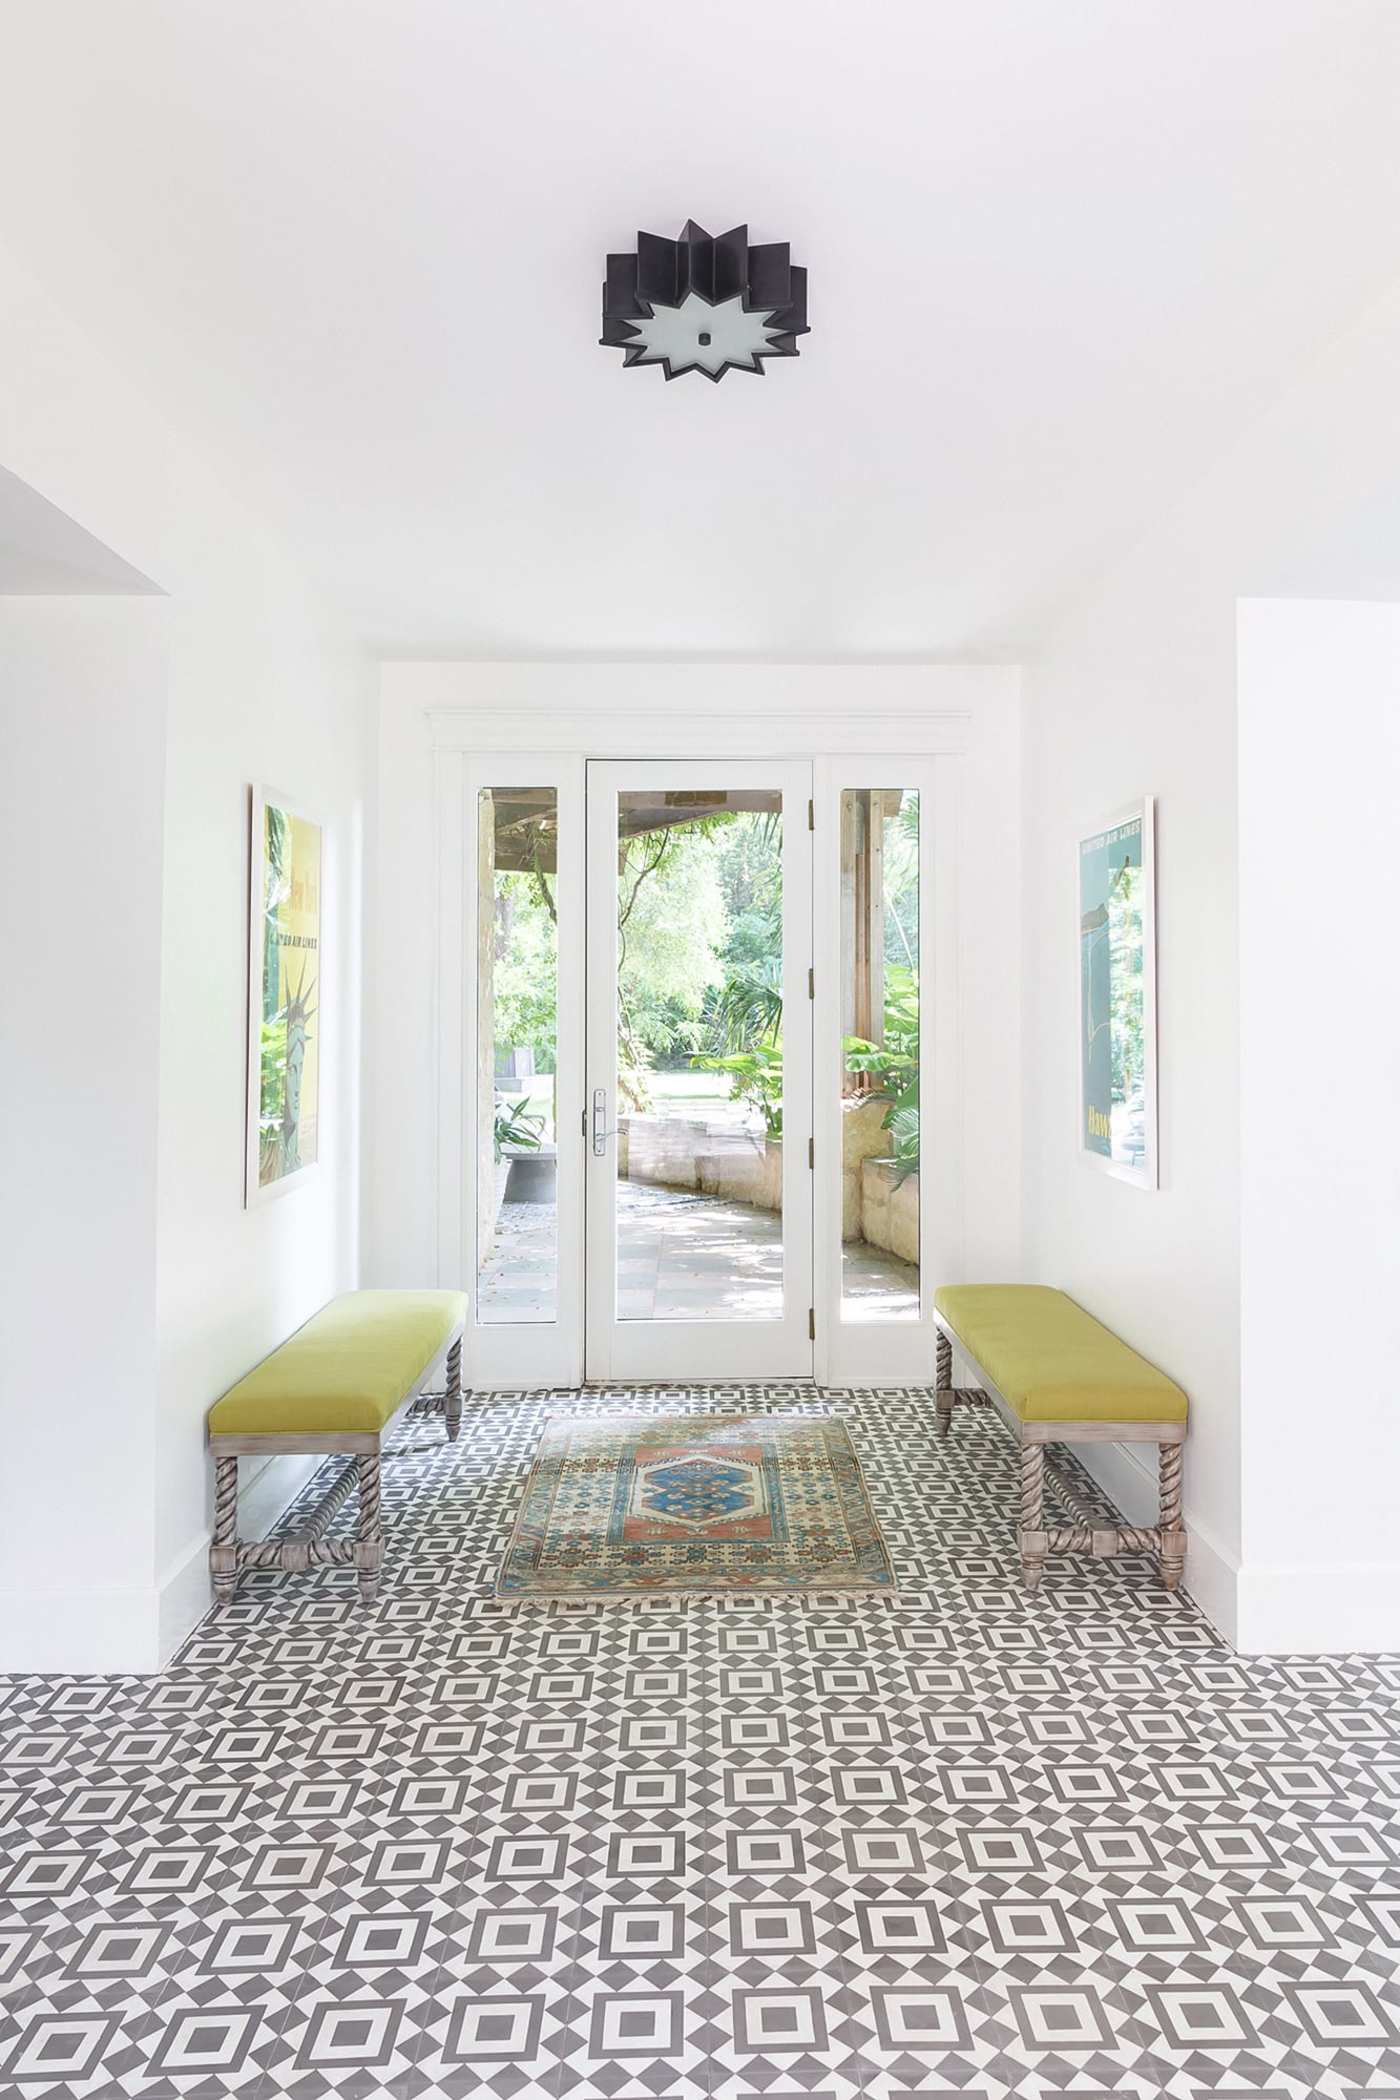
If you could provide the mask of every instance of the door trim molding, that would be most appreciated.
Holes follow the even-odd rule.
[[[436,1073],[437,1250],[440,1282],[460,1288],[467,1268],[462,1170],[471,1104],[464,1100],[466,888],[475,872],[464,864],[463,797],[469,760],[553,759],[582,769],[586,759],[694,759],[703,744],[734,758],[940,759],[937,798],[951,835],[953,866],[937,885],[943,947],[941,977],[955,1010],[940,1001],[944,1070],[961,1077],[966,985],[958,983],[965,906],[957,901],[964,794],[982,795],[988,753],[999,750],[997,726],[1019,699],[1019,678],[1014,666],[675,664],[396,663],[382,666],[382,689],[426,724],[431,750],[437,886],[437,982],[433,988]],[[957,1190],[946,1274],[961,1278],[969,1230],[964,1169],[966,1100],[958,1098],[945,1125],[945,1160],[955,1169]],[[819,1301],[816,1375],[831,1381],[844,1351],[832,1346]],[[528,1381],[484,1378],[478,1365],[478,1386]],[[572,1382],[558,1374],[541,1382]]]
[[[687,710],[673,718],[660,709],[499,710],[458,705],[426,710],[435,752],[487,754],[514,752],[569,755],[598,760],[694,758],[697,718]],[[794,727],[801,723],[801,753],[814,756],[889,750],[913,756],[963,754],[970,747],[971,713],[914,708],[895,711],[823,711],[795,706],[759,711],[715,704],[713,694],[704,703],[701,719],[726,757],[780,758],[793,755]]]

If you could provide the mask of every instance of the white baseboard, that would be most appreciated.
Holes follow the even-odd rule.
[[[210,1536],[207,1530],[195,1539],[167,1568],[158,1586],[158,1661],[149,1667],[162,1668],[209,1610],[212,1600],[207,1560]],[[301,1492],[325,1459],[319,1455],[270,1457],[255,1467],[244,1460],[240,1482],[238,1525],[240,1536],[253,1539],[263,1536]]]
[[[0,1594],[0,1674],[147,1675],[161,1667],[156,1632],[156,1592],[152,1589],[108,1589],[85,1591],[13,1591]]]
[[[1158,1515],[1158,1489],[1155,1446],[1111,1445],[1074,1445],[1074,1455],[1102,1487],[1132,1525],[1155,1525]],[[1240,1565],[1191,1519],[1189,1508],[1184,1514],[1188,1537],[1184,1588],[1218,1632],[1233,1645],[1239,1645],[1237,1637],[1240,1608]],[[1140,1454],[1151,1451],[1150,1461]]]
[[[157,1584],[149,1589],[0,1592],[0,1674],[143,1675],[160,1671],[211,1606],[207,1559],[209,1534],[200,1535],[166,1568]],[[297,1496],[323,1460],[310,1456],[268,1459],[243,1483],[239,1504],[239,1528],[243,1537],[261,1537]]]

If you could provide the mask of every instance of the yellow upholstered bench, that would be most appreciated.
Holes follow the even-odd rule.
[[[1019,1543],[1025,1584],[1035,1589],[1048,1553],[1154,1553],[1160,1560],[1164,1585],[1174,1590],[1181,1580],[1187,1539],[1181,1523],[1181,1467],[1189,1404],[1183,1390],[1059,1290],[1035,1286],[948,1286],[936,1290],[938,1434],[947,1436],[955,1402],[991,1400],[1020,1442]],[[1075,1518],[1073,1524],[1047,1528],[1044,1513],[1046,1447],[1049,1443],[1150,1442],[1159,1446],[1159,1524],[1152,1527],[1105,1526],[1052,1466],[1053,1484]],[[979,1376],[982,1390],[956,1393],[951,1383],[953,1342]]]
[[[209,1443],[216,1463],[215,1519],[209,1564],[218,1603],[232,1601],[240,1573],[249,1566],[301,1571],[313,1565],[355,1565],[362,1599],[372,1600],[384,1554],[380,1511],[380,1438],[396,1418],[417,1402],[439,1372],[446,1381],[446,1434],[455,1441],[461,1420],[461,1347],[467,1300],[459,1291],[354,1291],[333,1300],[214,1404],[208,1416]],[[236,1534],[239,1455],[345,1453],[349,1458],[297,1537],[259,1542],[240,1541]],[[354,1540],[324,1538],[325,1527],[358,1484],[358,1532]]]

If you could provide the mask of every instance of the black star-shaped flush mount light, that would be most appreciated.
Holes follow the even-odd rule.
[[[693,370],[716,382],[732,369],[762,375],[767,358],[797,356],[797,337],[808,333],[806,269],[791,265],[788,242],[750,246],[746,226],[713,238],[694,221],[688,221],[676,241],[639,231],[636,252],[609,254],[603,293],[603,345],[623,348],[625,366],[660,365],[668,381]]]

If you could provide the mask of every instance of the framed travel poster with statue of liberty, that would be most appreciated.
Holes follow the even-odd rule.
[[[1157,1187],[1154,804],[1150,796],[1078,840],[1079,986],[1079,1141],[1081,1157],[1102,1171],[1146,1189]]]
[[[323,1020],[322,949],[323,828],[282,795],[256,787],[251,793],[251,869],[246,1204],[286,1191],[315,1170],[319,1158],[320,1052]]]

